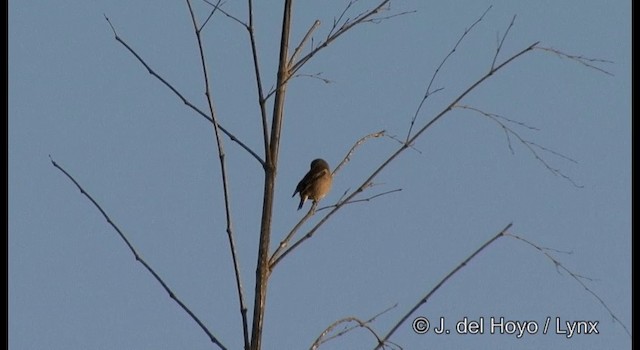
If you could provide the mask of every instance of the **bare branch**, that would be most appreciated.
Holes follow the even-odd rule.
[[[498,45],[491,65],[492,70],[495,66],[496,61],[501,50],[503,46],[504,42],[515,22],[516,16],[517,15],[514,15],[511,21]]]
[[[105,18],[111,28],[116,40],[126,48],[130,53],[134,55],[139,62],[144,66],[151,75],[157,79],[173,92],[186,105],[210,122],[213,123],[213,119],[193,104],[187,99],[181,93],[162,77],[151,68],[138,53],[129,46],[117,33],[109,18],[105,14]],[[253,150],[222,126],[218,124],[217,127],[224,133],[234,142],[235,142],[243,148],[264,166],[264,162],[259,155],[256,154]]]
[[[290,231],[284,239],[280,243],[278,247],[271,256],[269,260],[269,271],[272,271],[279,257],[279,255],[283,250],[287,248],[288,244],[295,234],[306,221],[316,213],[317,202],[313,202],[313,204],[305,215],[298,222]]]
[[[289,79],[296,77],[299,70],[316,54],[323,49],[340,36],[352,28],[359,24],[366,23],[379,23],[381,20],[393,18],[398,16],[412,13],[416,11],[409,11],[382,17],[371,17],[384,10],[384,6],[388,4],[391,0],[385,0],[373,9],[360,14],[353,19],[348,18],[342,24],[336,32],[334,32],[340,23],[347,10],[358,0],[351,0],[343,11],[338,20],[334,19],[333,25],[326,38],[315,46],[313,37],[311,37],[311,51],[296,63],[293,56],[288,62],[289,72],[289,77],[282,83],[287,83]],[[268,99],[276,92],[277,85],[266,94],[265,98]],[[315,27],[316,21],[308,33],[309,34]],[[306,36],[304,40],[306,41]]]
[[[335,20],[331,29],[325,39],[315,46],[312,39],[311,51],[296,62],[293,60],[288,61],[290,74],[287,80],[281,83],[285,83],[297,73],[301,67],[320,51],[328,46],[332,42],[345,33],[357,25],[364,23],[376,23],[384,19],[391,18],[401,15],[412,13],[413,11],[404,12],[393,15],[381,17],[375,17],[376,14],[389,9],[384,7],[389,4],[390,0],[381,1],[377,6],[370,10],[360,13],[356,17],[343,19],[346,13],[357,0],[351,0],[347,5],[337,20]],[[267,99],[274,95],[275,89],[269,92],[266,96]]]
[[[375,319],[398,306],[396,304],[392,306],[374,316],[366,321],[362,321],[355,317],[346,317],[335,322],[326,328],[314,342],[310,348],[310,350],[316,350],[323,344],[346,334],[358,328],[364,328],[367,330],[380,342],[380,338],[374,330],[369,326]],[[337,333],[331,336],[327,337],[335,328],[341,324],[346,324],[348,323],[357,323],[354,325],[346,327]],[[402,349],[395,344],[388,342],[391,344],[396,345],[398,349]]]
[[[369,197],[355,200],[351,200],[340,204],[345,205],[352,204],[362,202],[368,202],[379,197],[393,193],[403,191],[401,190],[403,189],[399,188],[397,189],[391,190],[376,194]],[[333,204],[335,205],[331,205],[323,207],[317,209],[317,211],[325,210],[326,209],[333,208],[337,206],[337,204]],[[340,201],[337,202],[340,203]]]
[[[326,84],[329,84],[334,82],[330,80],[322,77],[322,72],[318,72],[320,73],[310,74],[296,74],[291,78],[304,77],[312,78],[320,80]]]
[[[575,160],[567,156],[560,153],[544,147],[534,142],[528,140],[528,144],[535,147],[559,157],[576,164],[578,164],[579,163]]]
[[[77,182],[73,176],[68,173],[65,169],[52,159],[51,155],[48,155],[53,166],[62,172],[80,191],[100,212],[109,224],[115,230],[134,256],[135,259],[142,264],[145,268],[160,284],[168,294],[170,298],[174,300],[200,327],[208,336],[212,343],[216,344],[219,348],[225,350],[227,349],[211,332],[197,316],[181,301],[167,284],[156,272],[140,255],[125,235],[105,211],[89,193],[85,191],[83,187]]]
[[[610,315],[614,321],[622,326],[627,334],[631,337],[629,329],[613,312],[600,296],[587,286],[583,280],[593,281],[593,279],[574,273],[565,266],[548,252],[549,248],[542,247],[520,236],[510,233],[506,233],[505,236],[509,236],[523,242],[539,251],[552,262],[557,269],[565,271],[567,273],[590,294],[597,299]]]
[[[478,254],[498,239],[506,234],[513,224],[509,222],[509,224],[475,251],[447,275],[434,287],[415,305],[401,318],[381,340],[376,349],[379,349],[382,343],[386,342],[405,321],[419,308],[428,301],[431,296],[446,282],[455,274],[464,267]]]
[[[562,58],[567,58],[571,60],[575,61],[589,68],[594,69],[610,76],[614,76],[615,75],[606,70],[597,66],[594,64],[601,63],[611,64],[615,62],[611,61],[602,59],[590,58],[580,55],[574,55],[568,54],[556,49],[549,47],[536,46],[535,49],[553,53],[557,55]]]
[[[317,19],[309,29],[304,37],[294,51],[293,55],[291,57],[288,62],[288,66],[290,67],[296,61],[297,57],[300,53],[305,44],[310,38],[314,30],[318,28],[319,27],[321,22]]]
[[[432,95],[437,92],[443,90],[443,88],[438,88],[433,91],[431,89],[436,77],[444,65],[447,61],[454,53],[467,34],[471,32],[475,26],[483,20],[485,16],[492,7],[492,4],[485,11],[469,28],[466,28],[452,49],[444,58],[438,66],[434,72],[428,84],[424,95],[417,108],[411,121],[410,126],[408,130],[405,143],[407,143],[411,136],[412,131],[419,113],[427,99]]]
[[[341,162],[334,169],[332,173],[334,175],[339,172],[339,171],[344,165],[350,161],[351,157],[357,148],[369,139],[374,138],[378,138],[384,136],[386,132],[385,130],[380,130],[382,131],[372,133],[365,136],[361,138],[357,141],[355,143],[347,153]]]
[[[244,22],[229,13],[220,7],[222,5],[219,1],[218,4],[214,4],[208,0],[201,0],[203,1],[214,8],[214,11],[217,10],[219,11],[227,17],[231,19],[237,23],[248,29],[249,26]]]
[[[391,139],[395,141],[399,144],[401,145],[405,143],[405,141],[404,140],[400,140],[396,135],[384,135]],[[413,149],[415,151],[420,154],[422,154],[422,151],[417,148],[412,144],[413,145],[409,145],[409,148]]]
[[[210,12],[207,18],[197,30],[197,32],[201,32],[202,30],[206,25],[218,9],[220,5],[222,0],[218,0],[217,4],[215,5],[214,6],[213,10]]]
[[[488,113],[476,108],[464,105],[457,105],[453,107],[455,108],[467,109],[478,113],[488,118],[498,124],[505,133],[510,151],[513,155],[514,153],[511,143],[510,135],[514,136],[521,144],[525,146],[538,161],[545,166],[546,169],[554,175],[559,176],[570,182],[574,186],[578,188],[583,188],[584,186],[576,183],[572,178],[565,174],[559,169],[553,167],[537,152],[535,148],[539,149],[577,164],[577,161],[560,153],[544,147],[533,142],[525,139],[518,133],[501,121],[504,120],[537,131],[538,129],[527,125],[493,113]]]
[[[333,41],[348,31],[355,26],[364,23],[369,22],[374,16],[382,11],[385,11],[385,7],[390,3],[390,0],[381,1],[377,6],[370,10],[361,13],[352,19],[348,18],[343,21],[345,15],[354,3],[355,3],[359,0],[351,0],[340,15],[338,19],[334,21],[333,25],[326,38],[322,41],[310,52],[299,61],[291,68],[293,72],[297,72],[308,60],[321,50],[329,45]]]
[[[369,197],[345,202],[341,202],[341,199],[346,195],[348,191],[346,191],[336,204],[325,206],[317,209],[317,203],[313,203],[307,214],[305,214],[280,243],[275,252],[271,255],[270,262],[270,269],[272,269],[279,259],[280,252],[286,248],[293,237],[303,224],[318,211],[334,208],[338,206],[346,205],[361,202],[368,202],[379,197],[393,193],[402,191],[402,189],[395,189],[373,195]]]
[[[266,107],[266,99],[264,96],[264,91],[262,83],[262,77],[260,72],[259,61],[254,29],[253,12],[253,0],[248,0],[248,10],[249,24],[245,26],[249,35],[254,71],[257,92],[261,118],[263,135],[263,144],[265,156],[268,159],[270,152],[270,139],[268,121],[268,117]],[[266,164],[262,165],[266,167]]]
[[[219,158],[224,197],[224,201],[226,218],[226,229],[232,260],[235,276],[237,290],[241,315],[245,349],[249,350],[250,341],[248,328],[247,307],[244,300],[244,293],[240,274],[239,261],[236,250],[235,241],[233,231],[233,222],[231,212],[229,185],[226,168],[225,153],[223,143],[218,126],[217,115],[214,105],[213,98],[210,89],[210,80],[203,49],[201,34],[190,0],[186,0],[197,41],[199,50],[203,76],[205,93],[211,117],[214,122],[213,127]]]
[[[334,18],[333,22],[332,27],[327,35],[327,38],[331,37],[340,22],[342,22],[342,19],[346,13],[351,7],[354,3],[358,1],[359,0],[351,0],[345,7],[342,12],[337,19]],[[348,18],[346,22],[344,23],[348,22]]]
[[[383,16],[372,18],[368,20],[364,21],[364,23],[370,22],[371,23],[378,24],[382,22],[384,20],[392,19],[396,17],[402,16],[418,12],[415,10],[411,10],[413,11],[405,11],[385,16]]]

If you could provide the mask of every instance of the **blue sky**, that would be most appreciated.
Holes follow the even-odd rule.
[[[544,160],[583,187],[554,175],[512,136],[513,155],[503,130],[485,116],[457,108],[438,121],[414,145],[379,174],[367,195],[403,188],[369,202],[346,206],[276,268],[270,281],[264,335],[264,349],[306,349],[330,323],[350,315],[365,320],[395,304],[399,305],[370,325],[382,335],[446,274],[511,221],[512,232],[544,247],[568,269],[593,280],[585,282],[631,330],[631,2],[535,1],[393,1],[392,12],[417,11],[404,16],[355,28],[315,57],[300,73],[318,74],[332,83],[299,76],[290,83],[287,97],[273,220],[273,248],[304,214],[290,195],[314,158],[323,157],[334,168],[358,138],[381,129],[403,138],[434,70],[464,32],[490,5],[494,5],[442,68],[433,86],[444,89],[430,98],[416,120],[422,126],[489,69],[498,41],[514,15],[518,15],[499,57],[499,61],[535,42],[568,53],[613,61],[600,64],[611,76],[539,49],[524,55],[475,90],[460,103],[512,119],[540,130],[511,125],[525,139],[571,158],[575,163],[541,150]],[[241,324],[226,235],[219,165],[211,125],[183,104],[116,41],[103,15],[107,14],[118,32],[151,66],[199,108],[206,109],[197,47],[185,2],[47,1],[9,1],[9,349],[208,349],[216,347],[131,255],[126,246],[91,203],[50,163],[49,154],[85,187],[177,294],[230,349],[242,348]],[[630,348],[631,339],[601,303],[541,253],[514,239],[505,236],[478,255],[411,317],[445,318],[448,326],[466,317],[487,322],[492,317],[543,324],[547,320],[598,322],[598,334],[567,337],[561,334],[505,335],[415,334],[406,322],[390,340],[408,349],[435,348],[583,349]],[[261,129],[248,41],[244,28],[223,16],[215,16],[203,32],[219,121],[261,155]],[[234,227],[247,301],[251,304],[264,179],[258,162],[225,137]],[[354,189],[399,146],[391,137],[367,141],[334,179],[333,189],[322,204],[334,204],[346,190]],[[275,84],[281,5],[260,4],[255,7],[256,34],[265,87]],[[292,42],[297,44],[314,20],[321,20],[315,40],[324,36],[347,2],[297,2],[294,7]],[[376,344],[371,335],[360,329],[324,345],[321,349],[370,349]],[[243,20],[246,16],[245,1],[228,1],[224,8]],[[208,6],[194,0],[201,20]],[[376,2],[364,0],[351,16]],[[324,213],[320,211],[305,227],[309,229]]]

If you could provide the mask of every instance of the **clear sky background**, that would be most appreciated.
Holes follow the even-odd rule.
[[[413,14],[355,28],[314,58],[301,72],[331,79],[330,85],[314,78],[297,78],[290,83],[285,115],[273,223],[273,248],[304,214],[290,195],[314,158],[323,157],[334,167],[358,138],[380,129],[402,138],[435,69],[461,35],[491,4],[493,8],[468,36],[438,75],[434,86],[445,88],[426,103],[416,123],[422,125],[489,69],[499,35],[503,34],[514,14],[518,16],[498,60],[536,42],[570,53],[614,61],[600,65],[610,76],[547,52],[534,51],[519,59],[470,94],[462,103],[539,128],[539,132],[513,125],[522,137],[575,160],[577,164],[542,151],[543,158],[584,188],[551,173],[512,137],[512,155],[503,131],[489,119],[467,110],[454,110],[421,137],[415,145],[381,173],[366,196],[402,187],[403,191],[345,207],[275,269],[270,282],[264,333],[264,349],[305,349],[332,322],[351,315],[365,320],[397,303],[396,307],[370,325],[382,335],[446,274],[511,221],[512,231],[542,246],[564,251],[550,253],[574,272],[593,279],[585,282],[631,330],[631,1],[393,1],[391,13],[415,10]],[[134,258],[125,245],[92,204],[50,163],[49,155],[66,168],[103,207],[140,252],[181,298],[230,350],[242,347],[241,323],[226,234],[219,166],[211,124],[188,108],[116,41],[103,15],[108,15],[121,36],[159,73],[201,109],[206,110],[199,57],[186,4],[181,1],[9,1],[9,349],[211,349],[216,347]],[[416,335],[408,322],[390,339],[407,349],[450,348],[538,349],[630,349],[632,339],[592,295],[538,251],[508,236],[494,243],[444,285],[414,316],[444,317],[450,329],[457,320],[495,317],[544,324],[546,317],[597,322],[599,334],[568,337],[554,333],[529,335],[479,335]],[[225,17],[215,16],[203,33],[220,122],[262,156],[261,129],[248,41],[244,28]],[[259,163],[225,137],[234,225],[247,302],[252,305],[263,179]],[[343,192],[356,187],[399,146],[390,138],[380,138],[365,143],[335,179],[333,189],[322,204],[334,204]],[[274,84],[282,9],[280,2],[255,1],[256,36],[265,86]],[[291,41],[296,45],[316,18],[322,21],[315,40],[326,34],[346,1],[296,1]],[[376,344],[371,335],[361,329],[326,344],[323,349],[371,349]],[[246,17],[245,1],[231,0],[224,7],[242,20]],[[209,7],[194,0],[201,21]],[[363,0],[351,16],[376,2]]]

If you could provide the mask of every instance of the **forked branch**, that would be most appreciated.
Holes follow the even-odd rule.
[[[352,18],[345,16],[351,8],[358,0],[350,0],[338,18],[334,19],[332,27],[327,35],[325,39],[316,44],[311,35],[312,33],[320,23],[316,20],[300,43],[297,47],[294,53],[288,61],[289,77],[283,83],[294,77],[298,76],[297,72],[315,55],[341,36],[356,26],[365,23],[378,23],[383,20],[389,19],[415,12],[416,11],[409,11],[383,16],[376,16],[383,12],[387,11],[391,0],[386,0],[382,1],[376,6],[358,14]],[[312,42],[310,52],[303,56],[298,61],[297,58],[310,38]],[[277,89],[277,86],[265,96],[267,99],[271,97]]]
[[[576,62],[585,66],[589,68],[593,69],[610,76],[614,76],[615,75],[608,71],[603,68],[597,66],[597,64],[611,64],[615,62],[603,59],[591,58],[580,55],[572,55],[550,47],[537,46],[536,49],[543,51],[549,52],[555,54],[561,58],[566,58]]]
[[[538,129],[497,114],[485,112],[477,108],[465,105],[458,105],[454,108],[458,108],[470,110],[480,114],[486,117],[499,125],[504,132],[510,152],[514,155],[514,150],[511,143],[511,137],[515,137],[534,157],[538,161],[550,172],[554,175],[559,176],[570,182],[574,186],[578,188],[583,188],[584,186],[577,183],[572,178],[565,174],[559,169],[551,166],[548,162],[539,152],[539,150],[543,151],[577,164],[575,160],[567,156],[540,145],[532,141],[523,138],[519,133],[505,123],[514,124],[532,130],[538,131]]]
[[[621,325],[630,338],[631,336],[629,329],[613,312],[600,296],[593,291],[590,287],[586,285],[585,281],[592,281],[592,279],[575,273],[569,269],[548,252],[557,250],[555,250],[538,245],[520,236],[510,233],[504,234],[527,244],[528,246],[532,247],[541,253],[553,263],[558,272],[562,270],[567,273],[590,294],[604,307],[614,321]]]
[[[157,79],[168,88],[186,105],[208,121],[212,123],[214,122],[212,118],[193,104],[170,83],[166,80],[147,64],[145,60],[129,45],[118,35],[113,25],[107,16],[105,14],[105,18],[111,28],[117,42],[124,46],[145,68],[151,75]],[[248,146],[225,128],[221,124],[216,126],[234,142],[244,149],[264,166],[264,160]]]
[[[475,26],[483,20],[485,16],[492,7],[493,6],[489,6],[485,11],[470,27],[465,29],[463,33],[450,51],[445,56],[433,73],[424,93],[423,97],[418,106],[410,123],[405,142],[409,144],[409,140],[414,126],[418,116],[424,104],[430,96],[444,89],[442,88],[437,88],[433,90],[432,89],[433,84],[438,74],[441,70],[444,65],[448,60],[456,51],[458,47],[468,34],[472,31]],[[494,59],[494,65],[495,63],[495,57]],[[492,68],[493,70],[493,63]]]
[[[378,342],[382,342],[379,336],[369,325],[373,322],[380,316],[386,313],[397,306],[397,303],[367,320],[363,321],[355,317],[346,317],[336,321],[326,328],[314,342],[310,348],[310,350],[316,350],[323,344],[347,334],[359,328],[364,328],[375,337]],[[389,342],[386,344],[393,345],[395,349],[402,349],[399,345]],[[344,325],[343,329],[332,334],[340,325]]]

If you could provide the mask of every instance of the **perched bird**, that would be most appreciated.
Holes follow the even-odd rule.
[[[298,192],[300,195],[300,202],[298,208],[299,211],[307,199],[312,199],[314,204],[323,198],[330,191],[332,184],[332,175],[328,163],[322,159],[314,159],[310,165],[310,169],[300,182],[298,184],[292,196],[293,198]]]

